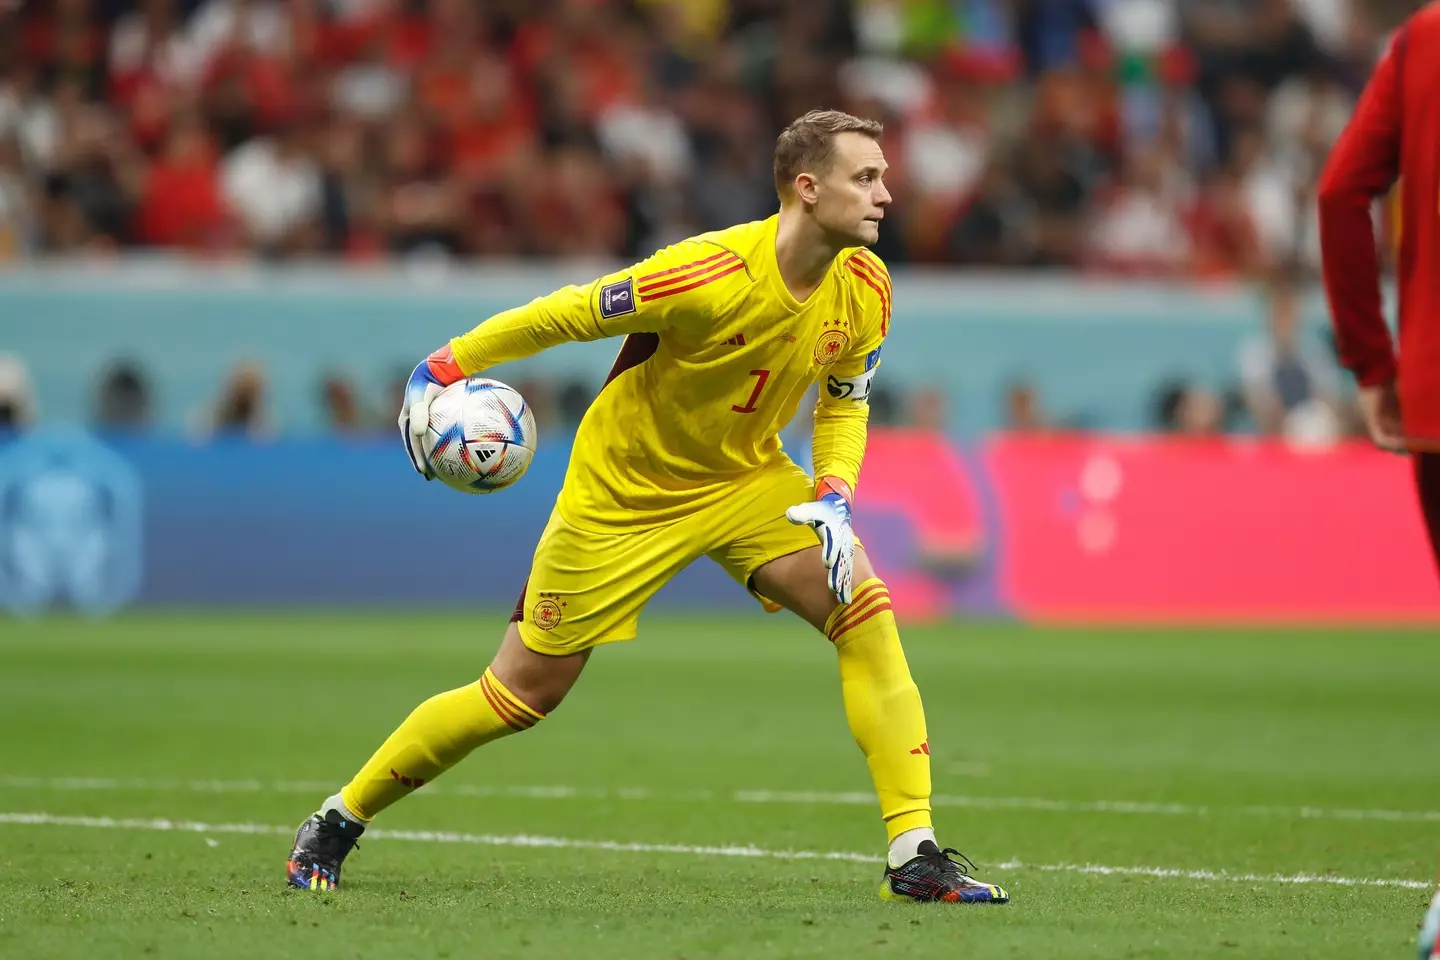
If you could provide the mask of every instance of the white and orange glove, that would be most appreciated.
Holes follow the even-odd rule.
[[[821,559],[827,571],[828,584],[832,593],[841,604],[849,604],[853,597],[853,574],[855,543],[851,520],[851,502],[853,495],[848,485],[836,478],[828,477],[819,482],[816,500],[789,508],[785,514],[791,523],[809,525],[815,530],[822,547]]]
[[[422,442],[429,425],[429,408],[434,399],[449,385],[463,379],[466,375],[454,359],[451,346],[447,343],[415,367],[407,384],[398,419],[398,424],[407,453],[415,470],[427,481],[435,478],[426,458]]]

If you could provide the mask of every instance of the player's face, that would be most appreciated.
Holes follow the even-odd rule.
[[[859,133],[846,132],[836,135],[831,167],[817,184],[815,214],[817,223],[840,242],[840,246],[871,245],[878,240],[880,222],[891,199],[883,181],[887,166],[878,141]]]

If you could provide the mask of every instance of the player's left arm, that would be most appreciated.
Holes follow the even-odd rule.
[[[893,287],[888,272],[879,258],[863,250],[845,263],[844,270],[862,306],[861,319],[846,351],[830,368],[821,384],[815,412],[812,452],[818,497],[831,490],[842,492],[848,501],[853,501],[866,446],[870,391],[880,363],[881,349],[889,328]]]
[[[786,515],[792,522],[812,525],[820,538],[831,591],[842,604],[852,600],[854,539],[851,524],[851,511],[866,446],[870,393],[880,360],[881,348],[889,329],[892,286],[883,262],[865,250],[848,260],[843,268],[862,306],[861,318],[847,351],[828,369],[819,391],[812,441],[812,456],[816,481],[815,501],[791,508]]]
[[[1393,380],[1397,371],[1392,339],[1381,310],[1380,272],[1371,207],[1373,200],[1391,188],[1399,174],[1402,113],[1400,67],[1409,38],[1403,27],[1372,75],[1350,121],[1330,153],[1318,187],[1319,230],[1323,276],[1341,363],[1354,373],[1361,388],[1377,387]]]

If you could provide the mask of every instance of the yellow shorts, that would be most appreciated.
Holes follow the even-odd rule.
[[[797,466],[790,464],[759,471],[751,480],[738,484],[730,496],[669,524],[637,531],[581,529],[554,511],[538,543],[525,593],[514,617],[525,645],[538,653],[553,655],[572,654],[603,643],[631,639],[636,635],[638,619],[649,599],[667,582],[698,557],[710,556],[747,589],[754,572],[775,559],[819,544],[812,528],[791,524],[785,517],[786,508],[813,498],[814,481]],[[756,595],[770,610],[779,608]]]

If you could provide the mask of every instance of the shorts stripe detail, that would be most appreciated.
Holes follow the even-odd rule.
[[[665,281],[659,285],[639,289],[638,294],[648,301],[688,291],[705,285],[743,269],[745,265],[740,259],[727,260],[691,274]],[[672,283],[680,283],[680,286],[667,286]]]
[[[488,668],[479,683],[482,692],[493,711],[513,729],[523,731],[535,725],[540,718],[513,698],[493,676]]]
[[[711,256],[688,264],[645,275],[637,278],[637,286],[649,285],[666,277],[681,273],[687,273],[718,260],[735,256],[734,252],[727,250],[723,250]]]

